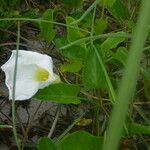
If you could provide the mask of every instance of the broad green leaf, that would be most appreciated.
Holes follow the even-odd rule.
[[[98,34],[96,35],[103,33],[107,27],[107,21],[103,19],[96,19],[95,22],[94,30],[95,34]]]
[[[102,4],[105,6],[109,6],[110,7],[114,4],[116,0],[102,0]]]
[[[51,21],[51,23],[41,22],[40,23],[40,27],[41,33],[40,31],[40,36],[46,40],[47,42],[51,42],[55,36],[55,33],[53,27],[53,22],[52,24],[53,20],[53,14],[54,10],[50,9],[46,10],[42,17],[43,20]]]
[[[65,49],[60,50],[60,52],[61,54],[69,59],[84,59],[87,52],[86,48],[83,47],[79,45],[73,45]],[[54,41],[57,48],[59,48],[63,46],[68,44],[67,40],[63,37],[59,38],[56,38]]]
[[[68,25],[67,28],[67,38],[68,42],[72,42],[79,39],[81,36],[81,34],[78,28],[78,25],[76,24],[70,25],[72,24],[71,23],[75,21],[75,19],[69,16],[67,17],[66,18],[66,25]],[[69,26],[71,25],[72,27]]]
[[[102,146],[103,140],[101,137],[97,137],[92,135],[87,132],[83,131],[79,131],[75,132],[71,134],[70,134],[63,139],[62,139],[58,145],[57,150],[100,150]]]
[[[70,59],[84,59],[87,52],[87,50],[83,47],[76,45],[74,45],[70,47],[65,49],[61,50],[61,54],[66,57]]]
[[[76,85],[62,83],[58,83],[56,84],[52,84],[45,88],[38,91],[39,92],[35,95],[35,99],[36,98],[40,100],[45,100],[59,103],[68,104],[72,103],[74,104],[78,104],[80,103],[80,99],[81,98],[77,97],[80,91],[80,87]]]
[[[38,142],[37,146],[38,150],[56,150],[54,143],[48,138],[47,137],[43,137],[39,139]]]
[[[80,71],[82,67],[82,61],[78,59],[74,60],[70,60],[70,63],[64,64],[61,65],[60,70],[63,72],[70,72],[74,73]]]
[[[68,44],[68,42],[66,38],[64,37],[58,37],[60,38],[55,38],[54,41],[56,47],[59,48],[63,46]]]
[[[84,66],[83,71],[83,82],[86,88],[89,89],[96,88],[105,87],[106,83],[105,82],[105,77],[100,64],[98,60],[97,56],[93,48],[90,48],[88,52],[87,57],[86,57]],[[100,52],[99,50],[99,54],[101,55]]]
[[[127,7],[124,5],[122,0],[116,0],[116,1],[111,8],[109,8],[110,13],[115,17],[119,19],[128,19],[126,18],[130,15],[129,14]]]
[[[129,125],[128,124],[128,128],[129,134],[143,134],[150,135],[150,126],[146,126],[141,124],[133,123]]]
[[[106,39],[101,45],[101,47],[102,51],[109,50],[117,47],[118,45],[119,44],[125,40],[125,37],[110,37]],[[121,35],[125,35],[125,33],[123,32],[118,32],[114,34],[117,36]]]
[[[59,0],[67,6],[72,7],[78,7],[82,5],[83,1],[84,0]]]
[[[118,37],[112,37],[108,38],[101,44],[101,48],[102,52],[104,58],[108,56],[106,55],[109,55],[110,52],[111,54],[110,50],[117,47],[119,44],[125,40],[125,37],[120,37],[119,38],[119,35],[123,35],[126,33],[122,32],[118,32],[114,34],[117,36],[118,36]]]

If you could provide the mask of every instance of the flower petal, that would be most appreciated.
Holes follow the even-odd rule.
[[[5,64],[1,66],[2,70],[6,70],[7,68],[12,67],[10,64],[15,64],[15,55],[16,54],[12,53],[9,59]]]
[[[41,54],[36,52],[21,50],[19,50],[19,52],[18,63],[25,64],[25,65],[34,64],[38,65],[41,69],[42,68],[46,69],[49,73],[53,75],[53,62],[51,57],[45,54]],[[12,52],[15,56],[16,54],[16,50],[13,50]]]
[[[18,64],[17,73],[15,95],[15,100],[23,100],[31,98],[38,90],[39,88],[39,82],[34,81],[33,77],[36,69],[39,68],[35,65],[26,65]],[[6,77],[6,84],[9,90],[9,99],[12,99],[13,87],[13,76],[14,72],[12,67],[10,67],[8,66],[13,64],[7,64],[6,68],[3,64],[2,70],[5,71]]]
[[[21,50],[19,52],[19,56],[18,63],[27,64],[34,64],[38,65],[41,69],[42,68],[46,69],[49,73],[49,77],[47,81],[45,82],[40,82],[40,84],[39,88],[41,89],[46,87],[54,81],[55,81],[56,77],[54,73],[53,72],[53,62],[51,57],[47,55],[38,53],[36,52]],[[16,54],[16,50],[11,51],[15,54]]]
[[[31,98],[38,90],[39,89],[41,89],[47,86],[56,80],[56,76],[53,72],[53,62],[51,57],[47,55],[38,53],[36,52],[21,50],[19,50],[18,59],[18,67],[17,74],[16,85],[15,100],[23,100]],[[9,98],[12,99],[13,77],[14,71],[13,73],[14,67],[16,54],[16,50],[13,50],[10,59],[1,67],[4,72],[5,70],[6,78],[6,84],[9,90]],[[44,79],[48,78],[48,80],[39,80],[39,81],[34,79],[35,75],[39,75],[35,77],[43,77],[43,75],[45,76]],[[48,77],[46,77],[45,75],[48,75]],[[45,73],[48,72],[49,74]],[[39,74],[40,73],[41,73],[43,74]]]

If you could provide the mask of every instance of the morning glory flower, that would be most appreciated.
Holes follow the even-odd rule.
[[[53,62],[51,57],[47,55],[38,53],[36,52],[21,50],[19,50],[18,61],[17,70],[16,83],[15,100],[25,100],[31,98],[38,90],[46,87],[50,84],[52,83],[58,78],[56,74],[54,74],[53,69]],[[9,99],[11,100],[12,98],[13,86],[14,66],[15,64],[16,50],[14,50],[13,49],[12,54],[8,61],[1,67],[2,69],[5,73],[5,82],[8,88],[9,92]]]

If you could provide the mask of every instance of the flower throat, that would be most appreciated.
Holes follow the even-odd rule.
[[[45,81],[47,81],[49,77],[49,73],[46,69],[42,68],[38,68],[35,73],[35,80],[40,82]]]

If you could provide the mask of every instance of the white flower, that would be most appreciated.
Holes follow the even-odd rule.
[[[16,83],[15,100],[25,100],[30,98],[39,90],[37,89],[41,89],[47,86],[56,80],[57,76],[53,71],[53,62],[51,57],[50,56],[41,54],[36,52],[21,50],[19,50],[18,60],[17,73],[16,79]],[[15,60],[16,54],[16,50],[13,50],[10,59],[1,67],[4,72],[6,77],[5,82],[9,90],[9,99],[12,99],[12,95],[14,70]]]

